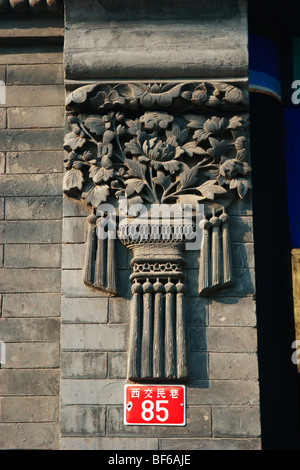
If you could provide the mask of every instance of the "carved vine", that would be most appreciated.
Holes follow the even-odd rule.
[[[242,85],[229,84],[222,82],[184,82],[182,83],[154,83],[150,84],[140,83],[121,83],[113,85],[95,83],[78,88],[68,95],[66,102],[67,107],[71,109],[83,107],[88,107],[92,111],[103,109],[108,110],[120,106],[127,110],[136,111],[140,109],[167,108],[177,108],[181,111],[195,107],[207,110],[209,113],[213,109],[230,110],[235,109],[239,111],[248,107],[248,93],[246,88]]]

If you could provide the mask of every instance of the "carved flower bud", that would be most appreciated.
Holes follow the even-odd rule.
[[[139,106],[139,102],[137,98],[129,98],[128,103],[129,107],[134,110],[138,108]]]
[[[87,218],[88,223],[90,223],[92,225],[96,224],[97,218],[98,217],[94,214],[90,214]]]
[[[115,189],[119,189],[120,187],[119,182],[116,180],[115,180],[111,182],[111,188]]]
[[[82,169],[84,165],[83,162],[77,161],[73,163],[73,168],[78,169],[78,170]]]
[[[146,293],[151,293],[153,290],[153,285],[148,281],[146,281],[143,285],[143,291]]]
[[[153,286],[154,290],[154,292],[159,293],[163,293],[164,291],[164,286],[161,282],[157,281],[156,281]]]
[[[176,290],[175,284],[171,282],[168,282],[165,286],[165,292],[168,293],[174,293]]]
[[[221,224],[221,219],[220,221],[219,217],[213,216],[210,220],[211,223],[213,227],[218,226]]]
[[[119,126],[118,124],[116,131],[117,129],[117,134],[120,135],[125,135],[127,133],[127,129],[123,126],[120,124]]]
[[[116,114],[116,120],[119,122],[123,122],[125,119],[124,113],[122,113],[118,111]]]
[[[93,156],[92,152],[88,151],[85,151],[83,154],[83,159],[86,161],[88,161],[92,159],[93,157]]]
[[[64,160],[64,167],[67,171],[68,170],[72,168],[72,162],[68,159],[66,160]]]
[[[180,280],[176,285],[176,287],[177,293],[182,294],[186,293],[185,292],[185,286]]]
[[[241,102],[242,98],[242,94],[241,90],[233,86],[229,86],[226,91],[225,94],[225,99],[232,104],[237,104]]]
[[[220,216],[221,217],[219,217],[222,223],[226,223],[230,220],[229,219],[228,213],[227,215],[224,211]]]
[[[205,85],[202,85],[200,89],[200,87],[193,92],[192,96],[191,101],[197,104],[199,104],[204,103],[207,99],[207,91]]]
[[[106,155],[104,155],[101,159],[101,166],[104,168],[109,169],[113,167],[113,165],[111,159]]]
[[[117,173],[119,176],[123,176],[125,173],[125,168],[124,167],[120,167]]]
[[[210,221],[206,219],[202,219],[199,223],[199,225],[200,229],[209,230],[210,226],[211,228],[211,223]]]
[[[67,119],[70,124],[73,124],[78,123],[78,118],[75,116],[69,116],[68,119]]]
[[[136,282],[132,284],[131,289],[132,294],[138,293],[142,293],[143,292],[143,288],[141,284],[138,282]]]
[[[153,93],[160,93],[162,87],[163,86],[156,83],[155,83],[152,85],[149,84],[149,88],[148,86],[150,92]]]
[[[231,159],[226,161],[220,165],[219,171],[220,175],[226,178],[230,179],[235,177],[238,175],[244,174],[244,172],[243,163],[235,159]]]
[[[113,140],[114,136],[114,132],[110,130],[106,130],[103,135],[103,144],[107,144],[111,142]]]

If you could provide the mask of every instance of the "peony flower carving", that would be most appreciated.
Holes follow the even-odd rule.
[[[120,94],[114,94],[108,89],[94,96],[101,109],[101,113],[86,114],[74,113],[67,118],[71,129],[65,136],[64,148],[66,152],[65,161],[64,192],[69,195],[82,198],[89,205],[94,208],[111,198],[127,197],[129,204],[140,203],[148,204],[157,203],[196,203],[223,198],[234,190],[242,199],[251,187],[249,176],[251,169],[247,162],[248,155],[247,142],[245,130],[247,123],[242,116],[214,116],[203,114],[181,114],[158,110],[145,111],[132,117],[131,113],[120,109],[115,111],[108,103],[118,102],[121,108],[122,102]],[[145,89],[141,87],[140,92],[154,94],[157,100],[164,91],[160,88]],[[199,94],[198,99],[204,99],[206,90],[204,85],[197,90]]]

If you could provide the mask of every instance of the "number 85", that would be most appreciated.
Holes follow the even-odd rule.
[[[153,410],[154,408],[154,404],[155,403],[150,400],[144,400],[142,403],[142,419],[145,421],[151,421],[154,417],[158,420],[162,422],[166,421],[168,419],[169,413],[168,409],[162,406],[161,405],[161,404],[168,403],[168,400],[160,400],[156,401],[156,408],[155,410],[157,414],[156,413],[156,417]],[[159,413],[159,412],[163,412],[164,414],[162,417]]]

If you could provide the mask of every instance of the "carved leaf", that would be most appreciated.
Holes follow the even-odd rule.
[[[202,186],[197,187],[197,189],[206,199],[213,200],[216,194],[223,194],[227,193],[226,189],[216,184],[219,181],[215,180],[210,180],[200,185]]]
[[[167,162],[161,162],[165,170],[172,174],[176,173],[180,168],[181,163],[179,161],[173,160],[171,160]],[[157,162],[153,162],[155,168],[155,163]]]
[[[206,118],[202,115],[184,115],[184,118],[189,122],[187,126],[192,129],[202,129],[205,122],[206,122]]]
[[[78,169],[72,168],[70,170],[65,173],[63,181],[63,192],[67,192],[73,189],[77,189],[81,191],[83,185],[84,179],[82,172]]]
[[[181,97],[186,100],[189,101],[191,100],[192,96],[192,92],[190,91],[184,91],[181,93]]]
[[[113,177],[114,173],[114,170],[112,169],[108,169],[101,167],[101,168],[94,166],[92,166],[89,173],[91,178],[92,178],[94,183],[100,183],[101,181],[105,181],[105,182],[109,181],[109,179]]]
[[[85,121],[85,126],[93,133],[100,136],[104,134],[105,130],[105,125],[100,116],[96,115],[90,115]]]
[[[126,125],[128,126],[128,130],[131,135],[136,135],[142,128],[142,124],[139,119],[132,120],[130,119],[126,119]]]
[[[142,190],[145,184],[145,181],[135,178],[131,178],[133,179],[130,179],[125,182],[126,186],[125,192],[127,196],[129,196],[135,193],[137,193],[139,194]]]
[[[179,204],[183,209],[185,205],[191,205],[194,207],[200,202],[202,198],[199,196],[193,195],[182,195],[178,196],[177,201],[178,205]]]
[[[179,144],[180,145],[184,143],[187,139],[189,134],[189,129],[187,128],[185,129],[183,129],[179,134],[177,140]]]
[[[247,161],[248,153],[246,148],[244,149],[238,150],[236,155],[238,156],[236,157],[238,161],[245,162]]]
[[[182,84],[175,85],[175,86],[168,84],[164,86],[163,86],[162,90],[163,94],[169,93],[167,94],[174,98],[178,97],[181,91],[182,85]]]
[[[243,123],[243,118],[240,116],[235,116],[230,119],[228,126],[229,129],[236,129],[242,127]]]
[[[117,85],[116,86],[115,88],[119,95],[128,99],[132,98],[134,94],[133,91],[132,84],[121,83]]]
[[[226,127],[226,122],[224,118],[221,118],[216,116],[212,116],[211,118],[206,121],[204,125],[204,129],[209,133],[216,133],[222,130]]]
[[[127,199],[128,207],[130,207],[134,204],[141,204],[143,203],[143,199],[139,196],[135,196],[131,197]]]
[[[144,179],[145,177],[146,170],[146,166],[142,164],[135,160],[126,159],[124,163],[129,168],[128,175],[139,179]]]
[[[212,147],[206,151],[213,157],[215,157],[224,155],[226,153],[227,145],[226,141],[225,140],[219,141],[216,139],[211,137],[210,136],[209,141]]]
[[[232,189],[236,188],[239,196],[242,200],[244,198],[248,191],[252,186],[250,182],[250,181],[241,178],[239,179],[232,179],[230,183],[230,189]]]
[[[115,133],[114,132],[110,130],[106,130],[103,135],[103,137],[102,141],[104,145],[108,145],[114,138],[115,137]]]
[[[173,145],[178,143],[180,145],[184,143],[188,137],[189,133],[189,129],[187,128],[181,130],[179,125],[175,122],[172,125],[172,130],[168,130],[166,131],[167,141]]]
[[[86,143],[86,139],[72,132],[69,133],[65,135],[64,144],[63,146],[65,150],[69,151],[73,150],[74,151],[78,149],[84,147],[82,146]]]
[[[209,97],[205,104],[206,104],[206,106],[214,108],[212,107],[215,107],[220,106],[222,103],[222,101],[217,98],[217,97],[213,95]]]
[[[237,137],[234,143],[235,147],[236,151],[244,149],[247,147],[247,140],[245,136],[240,136],[238,137]]]
[[[210,135],[210,133],[208,133],[203,129],[198,129],[200,130],[196,130],[193,135],[193,139],[197,140],[197,142],[200,142],[207,139]]]
[[[86,85],[77,89],[68,95],[66,99],[66,104],[67,106],[71,104],[73,103],[71,102],[78,103],[83,103],[87,100],[88,94],[94,90],[97,85],[95,84],[91,84],[93,85]]]
[[[179,125],[175,122],[173,122],[172,125],[172,129],[166,131],[166,136],[171,138],[174,137],[178,138],[180,134],[181,130]]]
[[[181,185],[180,189],[182,189],[190,187],[194,184],[196,183],[198,174],[198,167],[196,166],[189,168],[186,164],[185,166],[185,170],[179,175],[179,179],[181,183]]]
[[[170,186],[171,182],[171,176],[169,175],[164,175],[164,173],[163,172],[159,172],[160,174],[156,177],[153,178],[153,182],[158,185],[166,189]]]
[[[91,102],[96,106],[99,108],[104,108],[108,109],[112,107],[112,104],[108,97],[107,93],[101,89],[94,98],[91,98]]]
[[[121,97],[116,90],[111,90],[113,91],[110,91],[108,96],[111,101],[115,104],[122,105],[125,103],[125,98]]]
[[[91,205],[95,208],[97,208],[101,203],[106,201],[106,200],[109,195],[109,186],[106,184],[97,185],[89,184],[89,185],[85,187],[82,196],[85,199],[86,203]]]
[[[190,157],[191,157],[195,154],[202,155],[207,155],[207,151],[205,150],[201,147],[197,146],[197,143],[193,141],[189,142],[187,142],[187,143],[183,145],[182,149],[184,149],[185,153]]]
[[[130,89],[132,94],[137,98],[139,98],[145,94],[148,90],[147,86],[142,83],[138,83],[134,84],[130,84]]]
[[[129,142],[125,143],[125,149],[126,153],[130,153],[133,155],[143,155],[142,147],[136,139],[133,139]]]
[[[140,101],[141,105],[145,107],[150,107],[155,103],[156,99],[156,95],[146,92],[145,94],[141,96]]]

